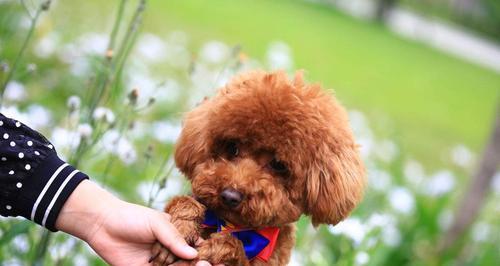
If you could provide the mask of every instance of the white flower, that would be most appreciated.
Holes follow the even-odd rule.
[[[79,96],[73,95],[74,96],[70,96],[67,101],[67,107],[71,110],[77,110],[79,109],[81,105],[81,100]]]
[[[119,132],[115,130],[108,130],[103,136],[100,143],[105,150],[110,153],[118,156],[122,162],[128,165],[136,161],[137,155],[132,143],[127,140],[124,136],[120,136]]]
[[[139,40],[136,47],[140,57],[153,63],[161,62],[161,61],[165,60],[166,56],[166,52],[168,49],[164,41],[157,36],[152,34],[144,34]]]
[[[356,137],[357,142],[360,146],[360,152],[363,158],[366,158],[373,152],[375,144],[373,134],[368,124],[368,122],[365,116],[362,112],[355,110],[351,110],[349,113],[350,124],[353,130],[353,132]]]
[[[106,50],[108,43],[109,39],[107,35],[106,34],[98,33],[86,33],[80,37],[77,44],[79,48],[83,53],[88,54],[103,54]]]
[[[54,145],[56,147],[60,149],[68,148],[75,149],[79,145],[81,138],[80,140],[80,135],[75,131],[70,131],[66,129],[58,127],[57,127],[52,131],[51,141]]]
[[[27,71],[31,73],[32,72],[36,71],[37,69],[37,65],[34,63],[29,63],[26,67]]]
[[[479,222],[475,224],[472,229],[472,239],[477,242],[484,242],[490,238],[491,236],[491,226],[488,224],[483,222]]]
[[[391,247],[395,247],[399,245],[401,241],[401,236],[400,232],[396,226],[392,224],[389,225],[384,227],[382,227],[382,242],[386,245]]]
[[[54,32],[51,32],[38,41],[37,45],[34,47],[34,51],[35,55],[41,58],[47,58],[51,56],[56,50],[59,43],[60,39],[58,34]]]
[[[364,158],[368,158],[373,152],[375,144],[374,140],[372,138],[364,137],[358,137],[357,139],[357,143],[360,147],[360,152],[362,157]]]
[[[496,172],[492,179],[491,184],[492,190],[493,190],[495,194],[500,195],[500,172]]]
[[[76,240],[72,238],[67,238],[64,242],[60,243],[56,243],[49,246],[49,253],[51,254],[52,258],[57,259],[62,258],[68,255],[69,253],[74,247],[76,243]]]
[[[15,258],[11,258],[13,259],[5,260],[7,261],[2,262],[2,266],[25,266],[25,263],[19,259]]]
[[[291,50],[287,44],[283,42],[273,42],[269,47],[267,53],[267,62],[270,68],[274,70],[275,69],[285,69],[285,70],[293,68],[293,61],[291,55]]]
[[[114,122],[115,118],[114,114],[110,109],[103,107],[98,107],[94,110],[93,117],[95,120],[104,121],[110,124]]]
[[[442,170],[434,174],[426,183],[424,187],[423,193],[432,196],[440,196],[445,194],[449,192],[454,188],[455,184],[455,180],[454,176],[450,171],[446,170]]]
[[[387,189],[391,183],[391,177],[389,173],[383,170],[374,169],[370,169],[370,171],[368,171],[368,177],[369,185],[373,188],[378,191],[383,191],[387,190]]]
[[[332,234],[337,235],[341,234],[353,240],[355,245],[358,246],[363,240],[366,234],[366,227],[361,223],[360,219],[356,218],[350,217],[334,226],[329,225],[328,229]]]
[[[381,228],[386,227],[384,226],[395,225],[396,223],[396,219],[394,216],[387,214],[373,213],[367,220],[365,226],[367,229],[367,231],[370,231],[378,227]]]
[[[451,158],[453,163],[454,163],[458,166],[465,167],[470,167],[473,161],[473,155],[471,151],[464,145],[456,145],[451,151]]]
[[[87,138],[91,136],[92,134],[93,129],[92,128],[89,124],[86,123],[78,125],[78,129],[77,130],[81,137],[83,138]]]
[[[364,265],[368,263],[370,257],[369,256],[366,252],[362,251],[359,252],[358,251],[355,257],[355,261],[356,265]]]
[[[365,227],[368,232],[378,228],[380,228],[381,232],[381,237],[382,241],[385,245],[393,247],[399,245],[401,238],[400,233],[397,227],[397,222],[396,217],[390,214],[386,214],[374,213],[368,219],[365,225]],[[366,243],[366,247],[372,247],[377,243],[377,239],[373,238],[368,239]]]
[[[12,241],[13,247],[17,250],[22,253],[26,253],[29,249],[29,241],[26,235],[24,234],[23,234],[16,236]]]
[[[131,91],[137,89],[138,93],[138,97],[137,101],[139,106],[143,106],[146,105],[150,98],[155,98],[155,91],[158,84],[149,74],[145,73],[136,73],[130,77],[128,84],[130,84],[128,90]]]
[[[349,118],[351,127],[354,133],[357,137],[367,136],[372,137],[372,132],[368,124],[368,122],[365,115],[360,111],[356,110],[350,110],[349,113]]]
[[[19,82],[15,81],[10,81],[7,85],[7,86],[4,92],[4,98],[8,100],[15,101],[21,101],[25,99],[27,95],[24,85]]]
[[[167,79],[160,87],[158,87],[155,97],[159,102],[162,101],[166,101],[170,103],[177,103],[180,97],[181,89],[181,88],[179,84],[176,80],[171,79]]]
[[[175,143],[179,136],[181,131],[181,127],[180,123],[161,122],[157,122],[153,124],[153,134],[154,138],[162,142],[171,143]]]
[[[72,257],[72,262],[74,266],[85,266],[89,265],[88,258],[81,254],[78,254]]]
[[[229,57],[230,51],[229,47],[225,44],[219,41],[211,41],[206,43],[205,43],[201,49],[200,54],[200,58],[206,62],[208,63],[215,64],[219,64],[221,63]]]
[[[50,111],[46,108],[40,105],[35,104],[28,107],[27,111],[27,115],[29,119],[29,126],[34,129],[38,129],[44,127],[49,127],[52,121],[52,115]]]
[[[290,261],[288,265],[291,266],[300,266],[304,265],[304,256],[300,251],[295,248],[293,248],[291,255]]]
[[[403,173],[404,171],[404,176],[406,181],[414,186],[419,186],[422,182],[424,180],[425,174],[424,169],[420,163],[416,161],[412,160],[410,160],[405,163]]]
[[[19,21],[19,26],[24,29],[28,29],[30,28],[32,24],[31,19],[28,15],[28,14],[24,15],[21,15],[21,19]]]
[[[92,71],[92,67],[90,63],[87,59],[88,58],[79,58],[76,60],[72,61],[70,66],[70,70],[72,74],[79,77],[83,77],[87,75]]]
[[[388,195],[390,204],[394,210],[395,209],[398,212],[405,214],[409,214],[413,212],[415,205],[415,199],[412,193],[407,189],[403,187],[396,187],[391,190]]]
[[[378,238],[375,237],[371,237],[367,239],[366,242],[366,247],[369,249],[373,248],[377,243],[378,242]]]
[[[381,160],[385,162],[389,162],[391,161],[395,158],[398,153],[398,148],[394,142],[390,140],[385,140],[378,142],[375,149],[374,150],[376,156]]]

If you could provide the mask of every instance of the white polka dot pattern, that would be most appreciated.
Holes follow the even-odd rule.
[[[21,122],[6,117],[0,113],[0,216],[22,216],[48,228],[51,232],[56,230],[55,223],[58,215],[64,203],[81,181],[88,178],[87,176],[61,160],[57,155],[55,148],[47,139]]]

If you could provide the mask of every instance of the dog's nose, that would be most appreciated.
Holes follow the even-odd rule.
[[[220,195],[222,200],[225,205],[231,208],[235,208],[240,204],[243,199],[243,194],[238,191],[231,188],[226,188],[228,189],[224,189]]]

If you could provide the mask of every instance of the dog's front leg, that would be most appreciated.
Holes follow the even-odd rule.
[[[233,236],[229,233],[222,233],[214,233],[198,247],[198,253],[199,251],[198,259],[207,261],[214,265],[219,264],[223,264],[226,266],[250,266],[249,262],[246,257],[242,242]]]
[[[189,245],[194,246],[200,235],[200,225],[203,220],[205,212],[205,206],[204,206],[193,198],[189,196],[179,196],[174,198],[165,206],[165,211],[171,215],[171,222],[176,228]],[[152,248],[152,256],[150,262],[153,262],[153,265],[167,265],[174,262],[176,258],[170,251],[161,245],[158,241]]]

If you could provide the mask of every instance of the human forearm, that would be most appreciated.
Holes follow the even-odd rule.
[[[99,230],[106,218],[107,213],[121,203],[120,200],[94,183],[88,180],[84,180],[80,184],[73,192],[64,205],[56,221],[56,229],[63,231],[86,241],[90,240],[95,233]]]

